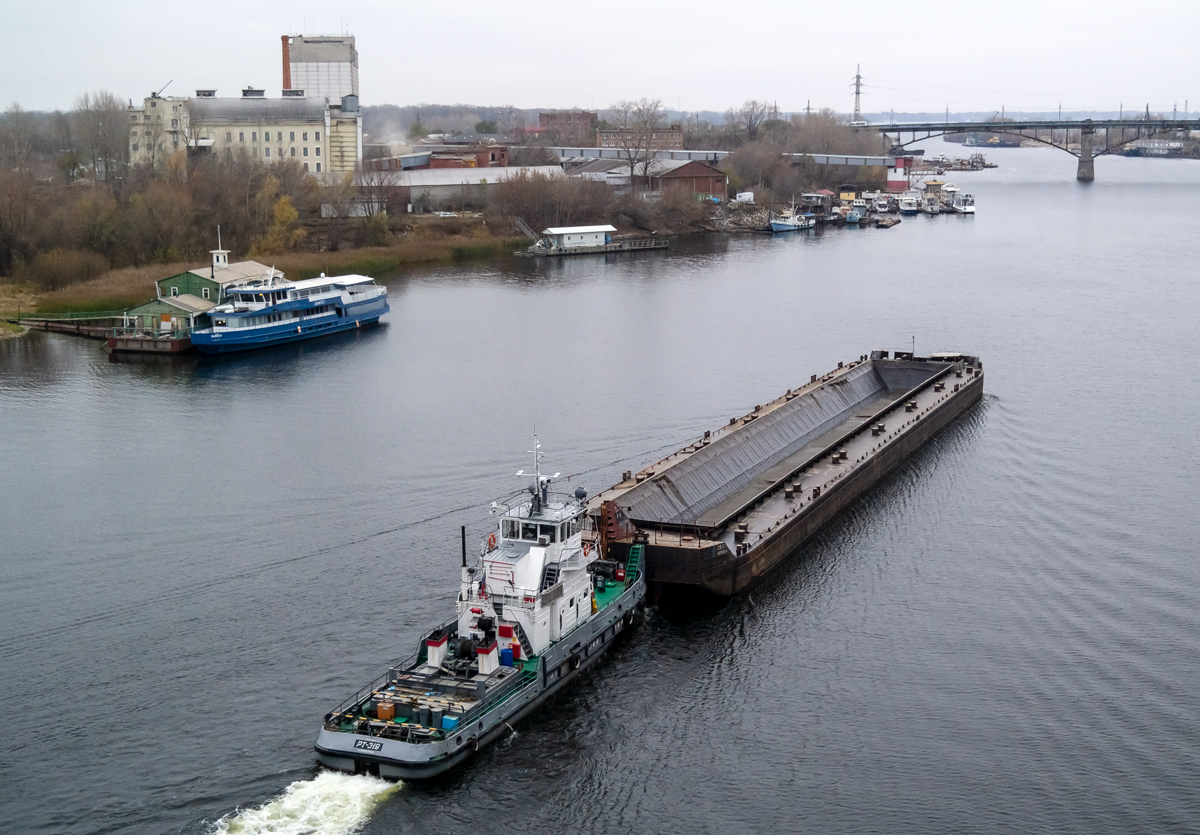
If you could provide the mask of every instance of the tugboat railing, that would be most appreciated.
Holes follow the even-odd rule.
[[[365,701],[368,696],[373,694],[387,684],[395,680],[398,673],[413,666],[418,659],[420,653],[414,653],[401,662],[391,665],[387,672],[378,677],[369,684],[341,703],[327,715],[326,720],[337,714],[343,714]]]

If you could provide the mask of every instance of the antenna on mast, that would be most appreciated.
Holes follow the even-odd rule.
[[[562,473],[557,472],[550,476],[543,477],[540,473],[541,447],[535,430],[534,437],[534,449],[529,451],[534,457],[534,468],[535,482],[528,488],[533,496],[533,513],[540,513],[541,506],[548,502],[548,486],[550,482],[558,478]],[[521,476],[525,474],[524,469],[518,471],[516,475]]]

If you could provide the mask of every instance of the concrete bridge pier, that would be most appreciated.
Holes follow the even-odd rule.
[[[1081,129],[1079,158],[1077,170],[1077,180],[1087,182],[1094,181],[1094,167],[1093,148],[1095,129],[1089,126]]]

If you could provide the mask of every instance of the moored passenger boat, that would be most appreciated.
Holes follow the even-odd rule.
[[[386,287],[380,286],[369,276],[352,275],[329,278],[323,274],[317,278],[294,282],[276,276],[273,272],[268,277],[226,287],[226,301],[208,311],[202,319],[198,318],[191,334],[192,345],[200,352],[210,354],[240,351],[317,337],[376,323],[389,309]]]
[[[954,196],[952,204],[952,208],[954,212],[964,214],[975,214],[975,200],[973,195],[968,193],[959,193]]]
[[[569,496],[552,494],[548,487],[556,476],[544,477],[536,469],[529,490],[503,503],[493,503],[492,512],[500,516],[499,526],[487,536],[473,565],[467,565],[465,528],[457,616],[423,636],[414,655],[401,662],[327,714],[315,745],[320,762],[331,769],[406,779],[432,777],[450,769],[511,730],[512,726],[601,657],[617,636],[633,624],[636,613],[643,608],[646,588],[639,547],[631,550],[620,564],[601,559],[582,487]]]

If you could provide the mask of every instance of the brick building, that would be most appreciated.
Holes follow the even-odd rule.
[[[581,145],[594,143],[596,139],[596,128],[598,121],[598,114],[584,111],[565,111],[563,112],[539,113],[539,128],[547,132],[555,134],[557,139]]]
[[[684,137],[682,124],[676,123],[664,128],[660,128],[653,131],[650,136],[648,146],[650,150],[675,150],[684,148]],[[606,148],[618,148],[625,147],[632,141],[636,141],[636,132],[627,129],[613,128],[599,130],[599,147]]]

